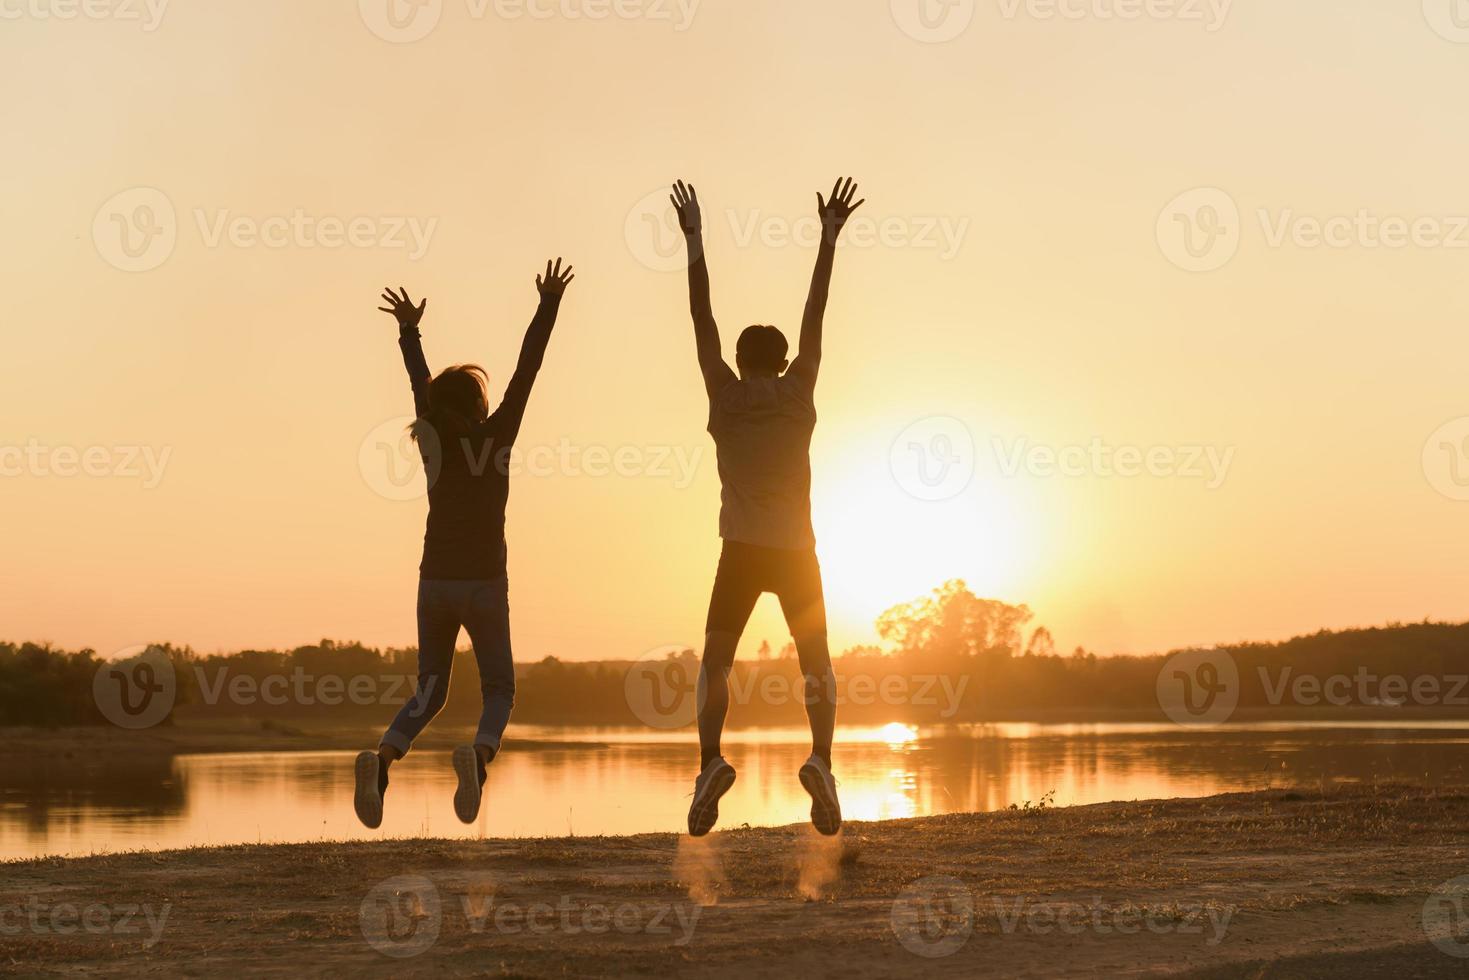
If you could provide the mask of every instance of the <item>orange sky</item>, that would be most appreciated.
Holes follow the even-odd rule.
[[[112,650],[164,638],[204,650],[289,646],[325,637],[409,645],[424,501],[386,499],[363,442],[412,409],[390,320],[373,309],[385,283],[430,296],[424,343],[432,365],[478,359],[502,385],[536,301],[532,279],[546,257],[564,253],[579,270],[523,431],[536,471],[515,481],[509,518],[517,658],[631,656],[668,643],[698,644],[715,558],[718,487],[675,242],[660,210],[669,179],[691,179],[704,198],[717,314],[728,342],[751,321],[796,329],[814,254],[807,236],[816,190],[851,172],[868,200],[837,262],[814,448],[816,521],[837,647],[871,640],[875,614],[957,576],[985,595],[1031,604],[1062,647],[1134,652],[1404,619],[1469,617],[1469,454],[1466,312],[1469,31],[1428,4],[1164,2],[1138,18],[1125,0],[966,2],[902,0],[450,0],[331,2],[113,3],[73,18],[64,0],[6,0],[0,66],[8,91],[0,257],[8,271],[0,471],[0,636]],[[748,642],[784,636],[774,599],[759,609]]]

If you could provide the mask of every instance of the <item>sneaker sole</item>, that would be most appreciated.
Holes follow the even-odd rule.
[[[720,800],[735,784],[737,773],[732,767],[721,771],[721,773],[701,805],[697,800],[691,808],[688,821],[690,835],[694,837],[702,837],[710,832],[718,819],[718,805]]]
[[[477,819],[481,807],[482,789],[478,779],[477,753],[473,746],[460,746],[453,750],[453,766],[458,778],[458,785],[454,798],[454,809],[457,817],[462,823],[471,824]]]
[[[378,788],[380,760],[376,753],[364,751],[358,755],[355,764],[355,782],[354,809],[359,820],[370,829],[376,829],[381,826],[383,815],[383,799]]]
[[[825,836],[834,836],[841,830],[842,822],[839,802],[826,786],[826,782],[818,771],[812,767],[803,767],[799,774],[800,783],[812,799],[811,822],[818,832]]]

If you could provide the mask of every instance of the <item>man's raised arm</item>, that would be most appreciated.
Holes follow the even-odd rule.
[[[710,280],[702,236],[702,216],[695,188],[680,181],[675,184],[671,197],[686,241],[689,258],[688,274],[691,312],[694,324],[698,361],[708,394],[712,397],[723,387],[736,379],[734,373],[723,359],[718,329],[712,310]]]
[[[818,205],[822,234],[816,265],[802,322],[798,354],[790,369],[790,374],[802,378],[814,386],[821,362],[824,319],[834,265],[836,246],[841,230],[854,211],[864,203],[865,199],[852,203],[858,186],[848,178],[836,182],[829,202],[818,191]]]

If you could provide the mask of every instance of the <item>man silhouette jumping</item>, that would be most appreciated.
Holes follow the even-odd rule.
[[[717,821],[719,800],[735,783],[736,771],[721,755],[721,736],[728,709],[728,680],[739,641],[759,596],[769,591],[777,595],[797,649],[812,737],[812,754],[799,772],[800,782],[812,798],[811,820],[821,834],[836,835],[843,822],[830,763],[835,717],[835,682],[829,654],[823,588],[810,512],[810,445],[816,421],[814,393],[821,358],[823,322],[840,230],[863,201],[853,202],[857,186],[849,179],[837,181],[829,200],[817,195],[822,235],[795,362],[788,361],[789,344],[774,326],[751,326],[740,335],[736,351],[737,377],[724,360],[712,307],[699,201],[695,189],[678,181],[671,195],[688,248],[690,301],[699,363],[710,404],[708,428],[715,441],[722,488],[720,533],[724,543],[708,612],[705,649],[698,684],[701,768],[687,822],[691,836],[707,835]]]

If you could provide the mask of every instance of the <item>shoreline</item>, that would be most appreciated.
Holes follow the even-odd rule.
[[[240,752],[302,752],[371,749],[381,733],[380,726],[365,725],[311,727],[312,719],[256,719],[240,717],[217,721],[192,720],[135,731],[107,725],[46,728],[31,726],[0,726],[0,733],[17,765],[28,759],[43,762],[93,755],[118,760]],[[951,722],[932,727],[941,738],[944,729],[998,725],[1079,726],[1094,725],[1157,725],[1160,735],[1176,733],[1182,737],[1195,737],[1202,732],[1230,732],[1228,725],[1307,725],[1320,728],[1396,725],[1406,728],[1439,728],[1458,722],[1469,731],[1469,718],[1431,711],[1290,713],[1240,711],[1226,726],[1214,728],[1177,725],[1164,717],[1143,713],[1104,713],[1080,718],[1063,713],[1045,718]],[[505,751],[537,751],[551,748],[601,750],[611,747],[608,734],[622,730],[603,725],[561,725],[567,739],[506,738]],[[473,725],[438,724],[427,729],[416,744],[425,750],[447,750],[472,739]],[[796,725],[729,726],[730,733],[784,730]],[[1096,737],[1135,737],[1133,733],[1101,732]],[[882,726],[852,723],[848,728],[863,729]],[[529,728],[553,727],[526,723]]]
[[[1251,976],[1462,976],[1467,960],[1432,946],[1424,921],[1437,887],[1469,870],[1469,791],[1387,786],[1264,791],[1211,797],[853,823],[836,842],[805,827],[730,829],[699,841],[670,834],[522,840],[407,840],[243,846],[5,863],[0,910],[37,907],[42,928],[0,936],[0,959],[21,975],[109,975],[164,970],[282,977],[309,972],[373,976],[657,974],[735,976],[827,975],[838,961],[845,977],[931,975],[936,971],[966,976],[1194,975],[1211,980]],[[80,909],[133,907],[168,914],[154,942],[145,916],[134,933],[64,934],[47,926],[46,912],[63,902]],[[1262,972],[1259,963],[1293,962],[1290,973]]]
[[[0,735],[17,766],[28,759],[43,763],[80,757],[92,757],[118,762],[151,760],[179,755],[248,752],[306,752],[375,749],[381,729],[368,726],[305,730],[284,722],[256,722],[253,726],[242,720],[238,723],[159,726],[134,732],[110,726],[79,726],[48,729],[30,727],[0,728]],[[472,739],[472,728],[440,726],[425,731],[415,746],[432,751],[447,750]],[[506,739],[505,751],[536,751],[550,748],[607,749],[608,742],[592,739],[542,740],[530,739]]]

